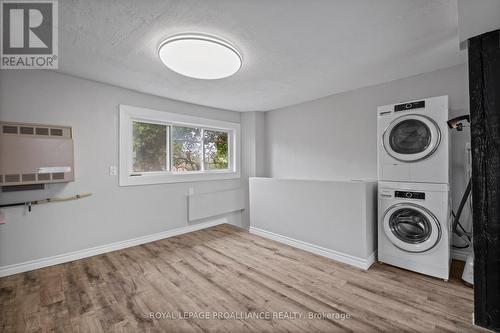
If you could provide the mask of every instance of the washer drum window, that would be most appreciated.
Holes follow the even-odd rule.
[[[419,205],[408,203],[400,203],[394,205],[387,209],[384,215],[383,227],[385,234],[392,244],[404,251],[418,253],[428,251],[435,247],[441,239],[441,227],[439,222],[435,216],[427,209]]]
[[[440,130],[436,123],[428,117],[420,115],[406,115],[396,119],[388,126],[383,135],[382,140],[383,145],[386,151],[389,155],[397,160],[405,162],[415,162],[427,158],[432,155],[439,145],[440,141]]]
[[[425,215],[411,208],[403,208],[392,213],[389,222],[391,230],[396,237],[405,242],[413,244],[421,243],[425,241],[429,238],[432,231],[432,225]]]
[[[431,142],[431,132],[428,126],[422,121],[415,119],[408,119],[400,122],[393,128],[390,134],[390,146],[393,151],[402,154],[416,154],[425,151],[429,146]]]

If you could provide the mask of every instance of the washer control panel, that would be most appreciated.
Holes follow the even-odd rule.
[[[416,199],[425,200],[425,193],[423,192],[418,192],[400,191],[395,191],[394,194],[395,197],[398,198]]]
[[[396,112],[409,110],[416,109],[425,108],[425,101],[415,101],[417,102],[413,102],[396,105],[394,107],[394,111]]]

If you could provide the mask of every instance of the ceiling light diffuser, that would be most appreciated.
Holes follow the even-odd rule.
[[[199,79],[221,79],[235,74],[241,67],[242,63],[242,59],[240,54],[235,47],[227,42],[215,37],[201,34],[184,34],[173,36],[162,42],[159,48],[159,56],[162,62],[170,69],[182,75]]]

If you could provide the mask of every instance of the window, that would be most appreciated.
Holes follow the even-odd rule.
[[[202,170],[202,144],[203,146],[202,137],[202,129],[182,126],[173,126],[172,143],[172,153],[173,157],[172,164],[172,171],[182,171],[186,172],[191,171],[197,171]]]
[[[211,130],[205,130],[203,138],[204,150],[204,168],[207,170],[228,169],[228,134],[227,132]]]
[[[134,121],[133,124],[133,172],[167,171],[167,139],[168,127],[164,125],[146,123]]]
[[[158,111],[123,105],[120,108],[120,186],[177,182],[239,178],[239,150],[240,128],[239,124]]]

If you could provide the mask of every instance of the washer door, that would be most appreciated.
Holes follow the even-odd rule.
[[[401,203],[392,206],[385,212],[383,224],[385,234],[394,245],[404,251],[417,253],[427,251],[433,248],[439,241],[441,237],[441,228],[438,220],[432,213],[425,208],[411,203]]]
[[[384,148],[388,154],[397,160],[405,162],[412,162],[424,159],[430,156],[438,148],[441,137],[439,128],[433,120],[425,116],[419,115],[405,115],[396,119],[388,126],[383,135],[382,139]]]

